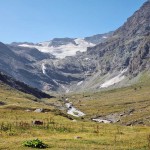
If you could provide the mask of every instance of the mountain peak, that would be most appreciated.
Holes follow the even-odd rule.
[[[135,12],[124,24],[113,33],[95,35],[91,37],[87,37],[83,39],[79,38],[56,38],[49,41],[39,43],[35,44],[29,43],[15,43],[15,46],[7,45],[7,47],[3,48],[4,45],[0,43],[0,49],[1,53],[0,62],[0,69],[6,72],[19,80],[24,82],[29,85],[40,89],[46,91],[55,91],[60,92],[77,91],[92,90],[90,89],[96,90],[103,87],[113,86],[113,84],[116,88],[116,83],[123,82],[124,79],[128,80],[130,77],[134,79],[134,77],[144,71],[150,70],[150,35],[150,1],[146,1],[140,9]],[[42,59],[37,56],[42,54],[37,52],[35,48],[42,52],[47,52],[51,53],[57,57],[56,59],[49,59],[43,55]],[[84,53],[75,53],[79,51]],[[62,59],[57,59],[58,58],[64,58]]]
[[[144,3],[139,10],[136,11],[132,16],[128,18],[126,22],[125,22],[123,26],[122,26],[117,30],[116,30],[115,34],[119,34],[120,36],[122,33],[122,37],[126,38],[130,38],[132,36],[140,35],[144,35],[149,34],[150,30],[150,1],[148,1]]]
[[[149,13],[149,9],[148,9],[150,6],[150,0],[147,1],[143,4],[139,10],[142,9],[146,9]]]

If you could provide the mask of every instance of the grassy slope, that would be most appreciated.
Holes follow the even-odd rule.
[[[150,120],[149,122],[150,116],[150,77],[149,73],[145,73],[140,76],[140,79],[138,83],[132,86],[122,88],[118,89],[115,89],[107,91],[98,92],[94,93],[84,93],[80,94],[72,95],[69,96],[71,101],[72,101],[75,106],[87,114],[86,118],[89,118],[93,116],[104,116],[113,113],[121,113],[133,109],[135,110],[132,115],[128,115],[128,116],[122,118],[121,121],[122,124],[125,124],[129,122],[137,120],[141,120],[145,122],[145,124],[150,125]]]
[[[7,105],[0,105],[0,150],[29,150],[32,148],[27,148],[22,145],[22,142],[26,140],[38,138],[49,145],[48,149],[61,150],[67,149],[68,150],[92,150],[96,149],[99,150],[103,149],[108,150],[148,150],[148,142],[150,145],[150,139],[148,140],[147,138],[150,133],[150,128],[147,126],[129,126],[131,127],[116,125],[118,124],[100,124],[83,120],[78,120],[76,123],[66,118],[59,115],[56,115],[54,107],[46,105],[41,102],[35,102],[39,100],[32,96],[21,93],[6,86],[1,84],[0,87],[0,101],[5,103]],[[131,116],[130,116],[121,121],[126,123],[128,120],[137,119],[149,115],[150,93],[149,94],[150,85],[147,81],[145,84],[146,75],[142,79],[140,84],[132,87],[124,88],[116,90],[107,91],[99,93],[87,94],[70,95],[70,100],[80,109],[87,114],[87,118],[93,115],[98,114],[107,114],[111,112],[119,112],[125,109],[132,108],[134,107],[137,110],[143,110],[141,111],[137,111]],[[44,113],[26,112],[25,109],[30,108],[42,108],[46,108],[50,110],[48,113]],[[33,126],[31,122],[34,120],[39,120],[44,121],[44,126]],[[47,101],[51,103],[56,103],[57,99],[50,99],[48,100],[40,100],[43,101]],[[82,137],[81,139],[75,139],[76,135]],[[137,90],[135,92],[134,87],[136,86]],[[142,88],[138,87],[142,86]]]

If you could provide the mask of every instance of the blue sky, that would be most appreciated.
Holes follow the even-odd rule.
[[[83,37],[115,30],[125,22],[127,18],[131,16],[134,12],[140,8],[140,6],[147,0],[0,0],[0,41],[7,43],[14,42],[12,41],[21,42],[25,41],[32,42],[37,42],[49,40],[56,37]]]

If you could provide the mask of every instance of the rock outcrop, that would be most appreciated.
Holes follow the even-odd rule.
[[[21,47],[17,45],[21,44],[14,43],[7,46],[0,42],[0,69],[10,75],[19,80],[24,82],[29,85],[44,91],[66,92],[67,93],[73,91],[98,90],[108,83],[108,81],[114,81],[108,86],[124,85],[124,81],[128,79],[128,77],[133,78],[141,72],[150,70],[150,5],[150,1],[146,1],[140,9],[133,14],[122,26],[115,31],[104,35],[96,35],[92,37],[88,37],[84,38],[84,42],[93,42],[94,46],[87,48],[87,51],[81,52],[77,52],[75,56],[68,56],[62,59],[56,59],[53,55],[40,52],[37,48]],[[77,39],[67,38],[56,38],[49,42],[41,43],[36,44],[36,46],[46,45],[48,47],[58,48],[58,47],[70,44],[78,48]],[[35,46],[35,44],[31,43],[21,43],[30,45]],[[83,42],[80,38],[80,42]]]

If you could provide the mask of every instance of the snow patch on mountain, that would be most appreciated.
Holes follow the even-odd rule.
[[[46,74],[46,68],[44,62],[41,67],[42,69],[43,74]]]
[[[106,38],[108,37],[104,36],[101,38],[108,39]]]
[[[18,46],[24,47],[35,48],[42,52],[46,53],[50,53],[55,56],[57,57],[55,58],[59,58],[61,59],[66,57],[67,56],[71,56],[75,55],[77,51],[83,52],[87,50],[87,47],[90,47],[95,45],[95,44],[88,42],[81,38],[78,38],[73,41],[77,44],[75,44],[71,43],[71,42],[67,44],[55,46],[54,47],[51,43],[51,41],[41,42],[37,44],[29,45],[31,44],[21,44]]]
[[[52,79],[52,80],[56,85],[60,85],[59,84],[56,80]]]
[[[83,82],[84,81],[81,81],[77,83],[77,86],[81,85]]]
[[[125,79],[125,75],[122,74],[124,73],[128,70],[126,69],[125,69],[118,74],[118,75],[107,81],[100,85],[100,88],[106,88],[120,82],[124,79]]]
[[[89,58],[85,58],[86,59],[83,59],[87,61],[91,59]]]

